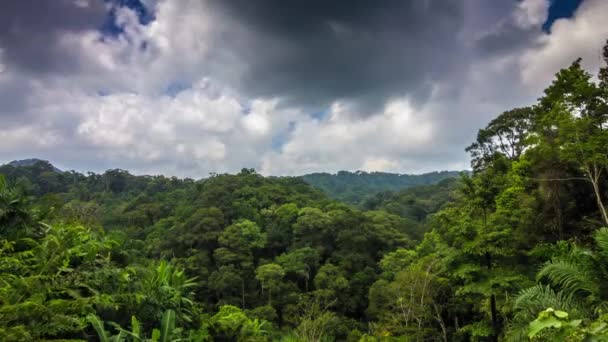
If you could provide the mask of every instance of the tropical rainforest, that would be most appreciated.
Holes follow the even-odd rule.
[[[472,171],[455,178],[437,172],[434,181],[410,188],[377,186],[341,201],[339,196],[332,197],[298,177],[263,177],[250,168],[235,174],[216,174],[201,180],[159,176],[136,176],[118,168],[101,174],[59,171],[46,161],[0,166],[0,340],[5,341],[506,341],[608,341],[608,98],[608,66],[591,75],[577,60],[557,74],[534,105],[504,111],[483,128],[469,147]],[[379,184],[389,184],[386,174],[344,174],[337,186],[363,177]],[[315,175],[318,183],[330,184],[325,175]],[[608,63],[608,44],[602,55]]]

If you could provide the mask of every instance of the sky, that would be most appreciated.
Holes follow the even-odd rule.
[[[0,2],[0,163],[34,157],[49,160],[59,168],[99,172],[120,167],[136,174],[160,174],[201,179],[211,173],[236,172],[245,166],[266,175],[290,175],[348,170],[418,173],[436,170],[461,170],[469,168],[469,159],[464,150],[475,138],[476,131],[505,110],[533,104],[558,71],[580,56],[586,69],[595,74],[600,65],[600,51],[608,36],[608,0],[414,0],[350,1],[241,0],[5,0]]]

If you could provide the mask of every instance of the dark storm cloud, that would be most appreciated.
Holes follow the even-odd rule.
[[[215,0],[214,6],[248,30],[245,38],[225,35],[225,43],[236,42],[234,48],[247,64],[247,74],[240,80],[244,90],[254,96],[283,96],[295,104],[314,109],[319,109],[338,99],[351,100],[367,111],[384,103],[390,97],[408,94],[421,101],[428,93],[431,81],[445,78],[448,73],[460,72],[455,67],[460,59],[458,35],[464,25],[464,7],[462,1],[429,0],[425,1],[326,1],[322,0],[298,1],[265,0],[257,1],[225,1]]]
[[[57,41],[61,33],[70,32],[78,32],[83,30],[100,28],[103,23],[107,13],[105,2],[100,0],[7,0],[0,3],[0,46],[3,50],[3,60],[8,67],[30,72],[45,72],[54,71],[61,72],[74,71],[77,62],[68,51],[63,51]]]
[[[534,26],[527,28],[523,28],[517,25],[515,21],[512,20],[503,22],[492,31],[484,35],[476,41],[476,47],[480,57],[487,57],[503,55],[513,51],[520,50],[530,46],[538,36],[538,27]]]

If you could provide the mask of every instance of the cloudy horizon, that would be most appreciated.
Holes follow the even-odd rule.
[[[469,158],[463,149],[474,140],[477,130],[503,111],[533,104],[558,71],[580,56],[587,71],[597,73],[601,48],[608,38],[608,0],[441,1],[328,1],[114,0],[10,0],[0,3],[0,163],[34,157],[48,160],[61,169],[102,172],[107,169],[122,168],[137,174],[160,174],[200,178],[212,173],[234,172],[251,167],[265,175],[299,175],[308,173],[364,170],[403,173],[469,169]]]

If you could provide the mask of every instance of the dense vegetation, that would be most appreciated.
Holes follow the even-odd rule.
[[[349,204],[360,205],[371,196],[379,192],[396,191],[412,187],[424,185],[433,185],[445,179],[455,178],[459,176],[460,172],[450,171],[433,172],[417,175],[399,174],[379,172],[368,172],[360,171],[354,172],[340,171],[335,174],[325,173],[314,173],[301,176],[305,181],[310,184],[325,191],[329,197]]]
[[[0,341],[54,340],[153,341],[191,340],[196,341],[392,341],[526,341],[606,341],[608,337],[608,227],[606,200],[608,165],[608,67],[601,68],[596,81],[576,62],[560,72],[535,105],[503,112],[480,131],[475,142],[467,148],[472,157],[473,173],[432,186],[374,195],[359,209],[328,198],[299,178],[265,178],[246,168],[236,175],[216,175],[205,180],[134,176],[123,170],[110,170],[101,175],[58,172],[48,163],[1,167],[0,195]],[[603,55],[608,63],[608,46]]]

